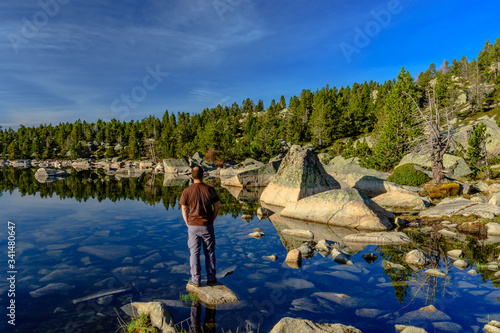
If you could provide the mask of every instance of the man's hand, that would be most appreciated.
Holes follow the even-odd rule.
[[[186,225],[187,227],[188,225],[187,221],[188,217],[188,206],[184,205],[180,206],[182,207],[182,214],[184,221]]]
[[[213,205],[214,211],[213,220],[214,222],[218,214],[219,210],[220,207],[219,202],[215,202]]]

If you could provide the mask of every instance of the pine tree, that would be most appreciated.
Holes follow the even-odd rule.
[[[412,98],[417,99],[417,91],[410,73],[403,68],[398,75],[397,81],[387,97],[382,114],[380,113],[376,129],[377,131],[377,143],[373,149],[373,157],[369,160],[365,160],[364,163],[377,169],[387,171],[393,168],[401,159],[413,146],[415,138],[419,135],[420,130],[417,125]]]

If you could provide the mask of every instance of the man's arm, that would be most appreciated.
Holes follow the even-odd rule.
[[[184,221],[186,225],[187,227],[188,225],[187,221],[188,217],[188,206],[184,205],[180,206],[182,207],[182,214]]]
[[[213,220],[214,222],[218,214],[220,206],[219,207],[219,202],[215,202],[213,205],[214,211]]]

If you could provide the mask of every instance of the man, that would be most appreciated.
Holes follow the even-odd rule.
[[[213,285],[217,283],[216,276],[215,241],[215,237],[213,224],[219,210],[219,198],[215,188],[203,183],[204,172],[201,167],[195,166],[192,170],[192,176],[194,183],[183,191],[179,202],[182,207],[182,216],[188,228],[188,246],[190,250],[190,257],[191,277],[188,283],[197,287],[200,287],[201,277],[200,252],[202,243],[205,256],[205,264],[207,275],[207,285]]]

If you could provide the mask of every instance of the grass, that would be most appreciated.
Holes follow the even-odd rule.
[[[121,323],[121,328],[123,332],[130,333],[160,333],[159,329],[153,326],[152,327],[150,316],[151,315],[142,313],[137,317],[132,317],[130,322],[126,323]]]
[[[199,297],[198,299],[197,295],[189,293],[186,294],[180,293],[180,297],[179,295],[180,300],[181,300],[186,303],[195,302],[199,302]]]

